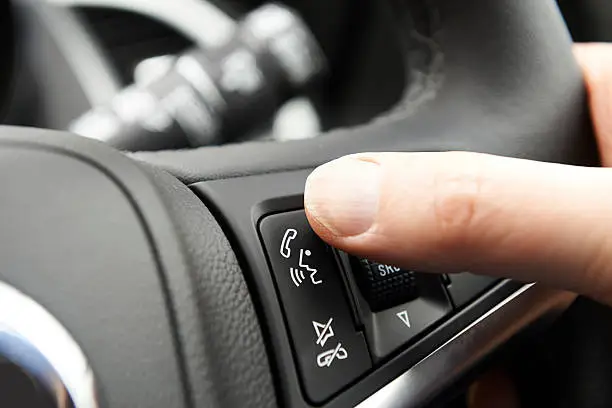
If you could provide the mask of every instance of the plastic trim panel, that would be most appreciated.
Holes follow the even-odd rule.
[[[489,290],[474,303],[454,315],[415,343],[367,374],[327,403],[326,407],[341,407],[354,406],[363,401],[368,406],[383,406],[396,398],[399,404],[415,407],[433,396],[505,341],[542,317],[548,317],[567,307],[575,295],[509,281],[504,281]],[[191,185],[192,189],[204,200],[224,229],[239,259],[261,319],[268,342],[267,347],[279,387],[279,399],[284,405],[294,407],[309,407],[300,385],[289,339],[280,305],[256,227],[261,218],[268,214],[299,209],[303,206],[303,187],[310,170],[305,170],[204,182]],[[412,391],[405,393],[397,392],[407,383]]]

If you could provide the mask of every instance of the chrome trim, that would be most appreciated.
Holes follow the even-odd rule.
[[[236,22],[221,10],[209,2],[200,0],[47,0],[49,3],[71,7],[103,7],[129,11],[145,15],[163,22],[177,30],[197,44],[205,48],[213,48],[225,44],[232,36],[236,28]]]
[[[31,298],[6,283],[0,282],[0,355],[22,368],[48,390],[54,396],[57,408],[98,408],[93,372],[81,348],[56,318]]]
[[[571,293],[549,289],[535,284],[527,284],[445,343],[417,364],[359,404],[358,408],[384,407],[389,408],[412,408],[421,406],[432,398],[442,389],[449,385],[477,362],[511,337],[538,320],[557,316],[570,305],[577,295]]]

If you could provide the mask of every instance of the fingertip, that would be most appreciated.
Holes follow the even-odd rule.
[[[304,198],[304,204],[308,217],[316,231],[321,232],[324,237],[333,238],[349,237],[361,234],[368,230],[374,222],[378,209],[380,178],[379,166],[375,163],[351,156],[347,156],[320,166],[311,173],[306,182]]]
[[[612,121],[609,113],[612,108],[612,45],[601,43],[590,43],[588,44],[576,44],[574,47],[574,54],[583,72],[584,79],[589,98],[591,113],[599,146],[603,164],[609,167],[612,163]]]

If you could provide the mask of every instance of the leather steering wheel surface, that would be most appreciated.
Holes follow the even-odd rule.
[[[281,143],[257,142],[187,150],[125,155],[106,146],[60,132],[8,127],[0,129],[0,186],[2,190],[0,212],[0,280],[43,307],[65,329],[86,358],[88,371],[92,373],[94,404],[74,407],[237,407],[378,406],[419,406],[430,400],[484,355],[461,362],[450,359],[423,378],[417,369],[432,352],[464,329],[456,319],[447,324],[432,350],[423,343],[389,361],[331,399],[315,403],[305,397],[297,376],[282,311],[257,234],[257,223],[264,214],[300,208],[305,176],[317,165],[345,154],[366,151],[433,151],[462,150],[581,165],[598,165],[582,77],[571,51],[571,40],[555,2],[548,0],[389,0],[401,41],[410,85],[396,109],[364,126],[336,130],[313,139]],[[506,299],[534,302],[545,295],[547,304],[568,305],[569,295],[552,291],[528,292],[525,286],[502,284],[506,301],[481,302],[468,311],[487,331],[489,351],[509,338],[494,336],[507,328],[479,319],[504,305],[509,327],[530,317]],[[71,380],[85,369],[67,364],[54,370],[74,400],[79,383]],[[394,379],[402,377],[424,393],[393,392]],[[433,385],[435,376],[445,374],[450,378]],[[397,398],[384,400],[382,391]]]

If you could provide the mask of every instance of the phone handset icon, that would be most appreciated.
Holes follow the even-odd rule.
[[[280,248],[280,253],[284,258],[289,259],[291,255],[291,251],[290,244],[291,241],[296,238],[297,234],[297,230],[293,229],[287,229],[283,237]]]

